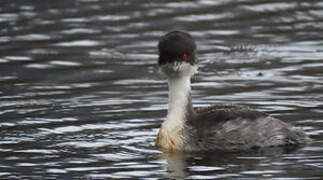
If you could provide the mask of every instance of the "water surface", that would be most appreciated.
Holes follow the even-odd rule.
[[[323,172],[323,2],[318,0],[302,1],[237,0],[217,1],[202,0],[196,1],[178,1],[120,0],[116,1],[84,0],[58,1],[39,0],[29,1],[12,0],[1,2],[0,13],[0,179],[77,179],[154,178],[221,179],[229,178],[244,179],[322,179]],[[219,153],[181,153],[169,154],[154,148],[154,142],[158,129],[167,111],[167,83],[163,77],[159,75],[156,67],[157,57],[156,45],[160,36],[173,29],[180,29],[190,32],[197,41],[198,51],[199,74],[193,81],[193,101],[196,106],[206,106],[217,103],[231,103],[249,106],[268,113],[296,126],[302,127],[313,140],[311,144],[293,151],[286,151],[278,148],[257,152]]]

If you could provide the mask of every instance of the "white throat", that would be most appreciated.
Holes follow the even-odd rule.
[[[191,94],[191,76],[195,74],[197,72],[197,68],[196,66],[192,66],[185,63],[181,66],[177,75],[168,75],[169,96],[168,99],[168,113],[166,118],[162,126],[171,131],[174,129],[181,128],[184,126],[185,116],[188,110],[189,106],[188,106],[191,101],[190,92]]]
[[[176,78],[172,78],[168,80],[169,88],[168,110],[166,121],[174,121],[172,122],[179,121],[183,121],[185,117],[186,110],[188,103],[191,90],[191,86],[190,77],[180,77]]]

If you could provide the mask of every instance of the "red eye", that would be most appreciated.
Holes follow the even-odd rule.
[[[184,53],[183,57],[182,55],[182,60],[185,61],[187,57],[188,56]]]
[[[165,54],[164,57],[165,60],[168,61],[169,61],[169,58],[167,54]]]

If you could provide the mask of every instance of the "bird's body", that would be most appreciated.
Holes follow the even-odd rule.
[[[306,141],[306,136],[304,132],[295,128],[288,124],[267,114],[247,107],[224,104],[201,108],[193,108],[191,97],[191,77],[198,72],[195,63],[195,52],[196,46],[194,41],[190,35],[184,32],[177,31],[173,31],[162,37],[159,43],[159,62],[160,70],[168,77],[169,93],[168,113],[159,131],[156,141],[156,146],[165,149],[172,151],[177,150],[183,151],[218,150],[230,151],[241,150],[245,150],[262,147],[295,145]]]

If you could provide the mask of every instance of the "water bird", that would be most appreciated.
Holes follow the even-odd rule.
[[[159,130],[156,140],[156,146],[169,151],[210,151],[214,150],[233,151],[255,149],[274,146],[286,146],[297,145],[305,142],[307,138],[305,133],[300,129],[294,127],[289,124],[271,116],[264,112],[261,112],[248,107],[228,104],[219,104],[207,107],[194,108],[192,104],[191,89],[191,78],[198,72],[196,58],[196,43],[189,33],[181,31],[173,31],[166,34],[160,38],[158,45],[159,54],[158,63],[159,70],[167,77],[169,90],[168,99],[168,112],[166,117]]]

